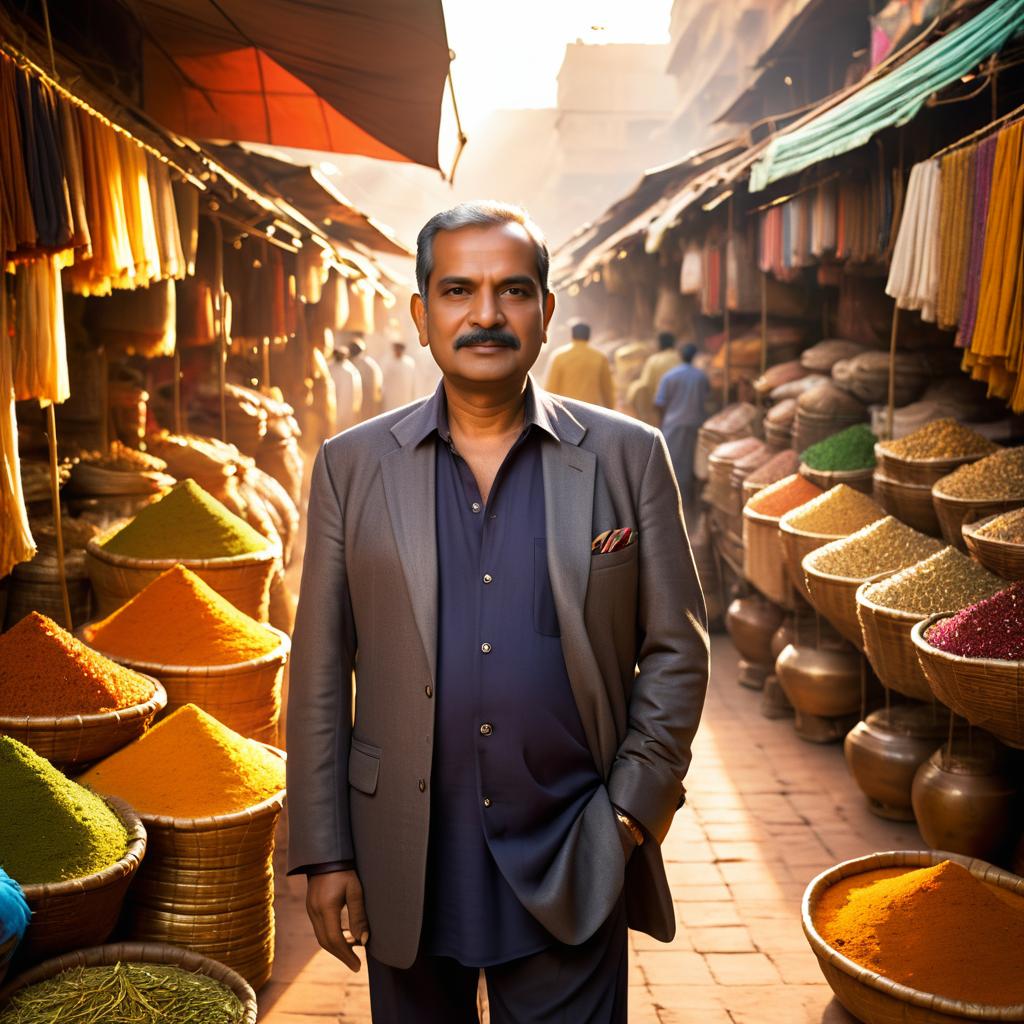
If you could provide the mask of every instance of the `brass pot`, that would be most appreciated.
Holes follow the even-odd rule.
[[[773,661],[770,646],[772,636],[782,622],[783,612],[778,606],[760,597],[753,596],[737,598],[729,605],[726,615],[726,627],[741,657],[749,662],[770,667]]]
[[[995,742],[986,734],[974,730],[970,738],[954,742],[952,756],[943,745],[917,769],[912,788],[912,803],[919,830],[930,847],[988,860],[998,850],[1008,835],[1016,793],[1014,783],[1004,774]]]
[[[776,662],[776,671],[783,689],[797,712],[807,715],[830,718],[859,714],[861,703],[861,667],[859,654],[849,645],[844,649],[820,649],[790,644],[780,653]]]
[[[873,712],[855,726],[845,737],[844,750],[847,764],[860,789],[867,797],[870,809],[880,817],[902,821],[914,821],[911,793],[915,774],[919,766],[928,759],[947,732],[946,716],[936,706],[915,702]]]
[[[797,709],[794,716],[794,729],[798,736],[806,742],[821,744],[829,744],[841,741],[854,726],[860,717],[858,713],[831,717],[812,715]]]
[[[795,642],[794,619],[792,615],[786,615],[780,625],[772,635],[770,642],[770,650],[772,657],[773,666],[782,650],[788,645]]]
[[[755,691],[762,691],[765,685],[765,681],[771,669],[771,665],[757,663],[741,658],[738,664],[738,671],[737,680],[740,686]]]

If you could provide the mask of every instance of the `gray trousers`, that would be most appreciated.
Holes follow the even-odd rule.
[[[421,954],[409,969],[392,968],[367,956],[373,1024],[479,1024],[476,996],[480,971],[485,975],[491,1024],[627,1024],[628,950],[625,904],[621,899],[610,917],[589,940],[575,947],[556,943],[544,951],[509,962],[484,968],[467,967],[452,959]]]

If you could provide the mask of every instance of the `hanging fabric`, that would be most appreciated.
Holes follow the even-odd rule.
[[[970,348],[976,321],[987,226],[988,210],[997,140],[997,136],[990,136],[978,144],[975,160],[974,187],[970,223],[970,241],[967,266],[965,273],[965,290],[961,313],[960,329],[955,344],[962,348]]]
[[[941,328],[954,328],[959,323],[965,288],[965,277],[970,240],[976,145],[957,150],[943,158],[941,164],[942,194],[940,208],[940,224],[939,287],[937,307],[937,323]]]
[[[154,222],[159,264],[159,277],[181,280],[186,276],[187,266],[181,240],[179,222],[175,206],[175,198],[169,171],[166,164],[150,153],[145,153],[146,171]]]
[[[18,70],[12,60],[0,54],[0,243],[4,262],[19,252],[35,249],[37,236],[32,200],[25,171],[17,94]]]
[[[62,404],[69,396],[70,388],[67,361],[62,285],[58,257],[46,256],[33,261],[19,264],[15,275],[13,383],[17,400],[34,399]]]
[[[920,310],[921,318],[932,323],[935,319],[939,277],[939,228],[941,193],[941,174],[939,161],[933,159],[916,164],[911,171],[904,212],[894,250],[885,292],[895,299],[899,308]]]

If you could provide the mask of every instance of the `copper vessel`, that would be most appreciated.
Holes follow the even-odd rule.
[[[741,658],[738,664],[738,671],[737,680],[740,686],[755,691],[763,690],[766,678],[771,670],[771,664],[761,664]]]
[[[789,718],[793,717],[793,708],[783,691],[777,675],[773,672],[766,678],[763,690],[760,711],[762,716],[770,720]]]
[[[772,635],[782,623],[783,613],[779,607],[759,596],[738,597],[729,605],[726,615],[726,627],[741,657],[747,661],[770,668],[773,661],[770,647]]]
[[[911,793],[915,774],[919,766],[930,757],[947,733],[948,716],[935,705],[914,702],[872,712],[849,732],[845,738],[844,749],[847,764],[859,787],[868,799],[869,808],[880,817],[901,821],[914,821]]]
[[[832,649],[823,650],[790,643],[779,655],[776,662],[776,673],[789,700],[799,712],[820,717],[836,717],[859,713],[861,702],[861,674],[860,657],[849,644],[846,650]]]
[[[1014,783],[1005,775],[996,743],[989,735],[974,729],[969,737],[954,741],[952,753],[943,745],[917,769],[912,788],[912,804],[919,829],[926,842],[934,848],[988,860],[999,850],[1009,833],[1016,794]]]

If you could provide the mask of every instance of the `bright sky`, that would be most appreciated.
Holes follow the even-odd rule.
[[[457,54],[451,69],[460,112],[465,128],[470,129],[494,109],[550,107],[555,106],[557,89],[556,77],[567,45],[579,38],[588,43],[667,43],[671,0],[518,0],[513,5],[504,0],[442,0],[450,48]]]

